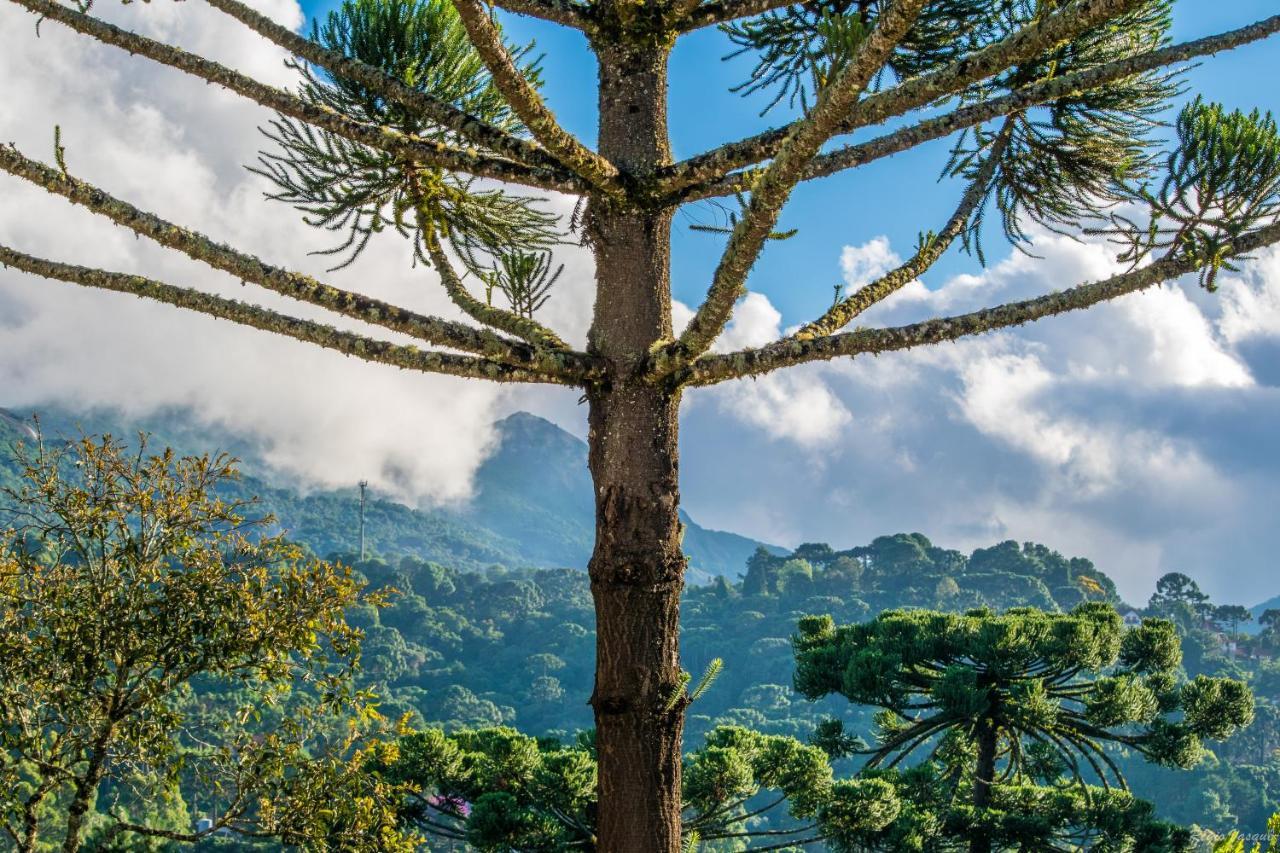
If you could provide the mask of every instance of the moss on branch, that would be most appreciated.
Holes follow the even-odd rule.
[[[580,383],[564,375],[555,375],[509,365],[485,358],[422,350],[341,330],[325,324],[290,316],[251,304],[165,283],[137,275],[114,272],[45,260],[0,245],[0,264],[39,276],[92,288],[128,294],[182,308],[256,329],[282,335],[364,360],[416,371],[503,382],[547,383],[571,385]]]

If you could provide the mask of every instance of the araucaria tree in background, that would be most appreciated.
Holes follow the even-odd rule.
[[[872,777],[924,757],[925,764],[893,779],[916,793],[916,814],[892,827],[886,849],[917,849],[905,839],[921,832],[927,814],[939,833],[966,840],[970,853],[998,850],[1117,849],[1180,850],[1174,829],[1152,819],[1150,806],[1110,787],[1126,788],[1112,750],[1119,746],[1165,767],[1193,768],[1206,756],[1203,740],[1224,740],[1254,720],[1254,702],[1248,687],[1241,681],[1203,676],[1180,683],[1181,647],[1173,622],[1153,618],[1128,631],[1111,605],[1085,602],[1066,615],[1019,607],[998,615],[983,610],[961,615],[921,610],[885,612],[869,623],[836,627],[830,617],[805,617],[796,638],[796,689],[811,700],[837,693],[856,703],[881,707],[874,744],[863,749]],[[824,740],[847,739],[836,722],[823,732]],[[1064,774],[1075,780],[1075,785],[1059,784]],[[1105,786],[1091,792],[1086,781]]]
[[[541,18],[583,32],[598,62],[599,137],[593,149],[560,126],[540,94],[540,73],[524,48],[505,41],[496,11],[477,0],[351,0],[306,39],[235,0],[207,0],[209,5],[300,58],[298,91],[282,91],[183,50],[129,32],[56,0],[12,0],[41,18],[234,91],[279,113],[261,169],[311,222],[339,233],[338,262],[350,260],[373,232],[396,229],[410,239],[468,322],[422,315],[323,284],[161,219],[74,177],[59,145],[53,166],[10,147],[0,149],[0,167],[155,241],[268,290],[417,340],[419,349],[130,274],[73,266],[0,246],[0,263],[48,278],[139,295],[386,364],[467,378],[580,387],[590,407],[590,465],[595,484],[598,533],[590,570],[597,611],[598,662],[593,696],[599,745],[599,842],[610,853],[680,849],[681,734],[685,707],[678,650],[678,608],[685,564],[680,545],[676,420],[682,391],[814,361],[926,346],[1083,308],[1194,272],[1211,288],[1220,269],[1280,239],[1280,139],[1271,120],[1194,102],[1182,113],[1173,150],[1163,157],[1149,132],[1178,85],[1173,72],[1188,61],[1267,37],[1280,29],[1280,16],[1185,43],[1169,42],[1173,0],[817,0],[496,0],[498,11]],[[738,352],[712,352],[757,261],[796,185],[943,139],[951,141],[951,173],[965,184],[953,214],[943,222],[922,222],[919,248],[900,268],[836,300],[826,312],[774,344]],[[985,214],[993,214],[1015,242],[1035,223],[1061,230],[1085,225],[1109,233],[1134,266],[1123,273],[1039,297],[900,327],[844,329],[860,314],[928,270],[956,242],[975,248]],[[767,91],[799,111],[793,121],[674,163],[667,132],[668,58],[681,35],[720,26],[734,46],[757,59],[746,89]],[[704,300],[685,329],[673,329],[669,272],[671,217],[682,204],[733,196],[743,199]],[[520,257],[546,254],[576,225],[594,254],[597,291],[587,347],[578,351],[535,316],[550,262]],[[528,189],[574,195],[585,203],[573,222],[558,223],[532,200]]]

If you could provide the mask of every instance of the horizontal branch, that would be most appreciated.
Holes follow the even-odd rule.
[[[495,5],[509,12],[548,21],[590,33],[594,31],[596,24],[593,7],[576,0],[497,0]]]
[[[1044,51],[1130,10],[1144,0],[1075,0],[1059,11],[1025,27],[1010,35],[930,73],[906,80],[896,86],[865,97],[841,122],[837,133],[848,133],[861,127],[876,124],[954,95],[974,84],[1022,62],[1029,61]],[[806,119],[801,118],[791,123],[718,148],[673,165],[665,171],[663,189],[671,193],[683,187],[719,179],[733,171],[776,156],[788,135]]]
[[[814,158],[803,180],[821,178],[914,148],[925,143],[1006,115],[1081,94],[1129,77],[1232,49],[1267,38],[1280,32],[1280,15],[1275,15],[1241,28],[1147,52],[1031,85],[1002,96],[976,103],[858,144],[846,146]],[[673,166],[667,174],[671,185],[679,189],[672,201],[681,203],[747,191],[759,173],[754,170],[733,173],[707,183],[678,187],[685,180],[674,171],[680,166]]]
[[[288,29],[237,0],[205,0],[214,8],[233,18],[269,41],[340,78],[357,82],[409,111],[453,132],[479,146],[525,165],[554,169],[557,163],[541,148],[498,127],[469,114],[452,104],[412,88],[378,68],[360,60],[329,49]]]
[[[695,6],[687,13],[680,25],[680,30],[685,32],[709,26],[713,26],[744,18],[751,17],[794,4],[794,0],[712,0]]]
[[[956,316],[934,319],[899,327],[864,329],[806,340],[789,337],[764,347],[722,355],[705,356],[693,363],[680,379],[687,385],[704,386],[730,379],[767,373],[783,367],[868,353],[880,353],[914,348],[1020,325],[1046,317],[1082,309],[1142,290],[1196,270],[1199,264],[1185,256],[1167,256],[1145,267],[1116,275],[1102,281],[1080,285],[1067,290]],[[1258,230],[1235,240],[1230,257],[1238,257],[1280,242],[1280,222]]]
[[[428,351],[371,338],[315,322],[289,316],[265,308],[138,276],[49,261],[0,246],[0,265],[12,267],[45,278],[146,298],[245,326],[282,335],[364,360],[416,371],[504,382],[575,384],[572,380],[502,364],[490,359]]]
[[[0,170],[24,179],[154,241],[205,264],[276,293],[360,321],[377,325],[430,343],[484,355],[517,366],[564,372],[570,375],[589,373],[589,358],[586,354],[538,352],[522,343],[465,324],[416,313],[380,300],[327,285],[309,276],[282,269],[124,202],[96,187],[24,156],[13,146],[0,146]]]
[[[529,166],[507,159],[456,148],[443,143],[404,134],[390,128],[357,122],[328,108],[302,99],[187,51],[136,34],[51,0],[10,0],[43,18],[52,19],[99,41],[148,58],[229,90],[277,112],[351,140],[414,162],[498,181],[575,194],[583,193],[587,186],[575,176],[564,171]]]
[[[490,72],[494,84],[536,140],[568,169],[595,187],[613,195],[621,194],[617,168],[605,158],[585,146],[582,142],[562,128],[537,91],[516,65],[487,9],[481,0],[452,0],[454,5],[474,47]]]

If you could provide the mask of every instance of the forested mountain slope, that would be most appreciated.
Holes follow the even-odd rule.
[[[585,443],[545,419],[518,412],[497,423],[498,444],[476,473],[474,499],[464,506],[435,509],[417,509],[373,495],[367,508],[366,539],[368,552],[410,555],[468,571],[488,566],[586,569],[594,534],[592,486],[588,475]],[[153,447],[171,446],[183,453],[200,453],[221,448],[243,459],[242,493],[259,496],[290,536],[321,554],[356,550],[358,538],[358,493],[354,482],[350,490],[303,493],[278,483],[267,472],[254,445],[229,432],[195,424],[180,410],[134,420],[107,412],[75,412],[48,406],[39,412],[43,433],[57,439],[108,432],[128,439],[141,430],[151,434]],[[735,578],[760,542],[731,533],[704,529],[684,515],[691,582],[705,582],[722,573]],[[0,485],[11,480],[16,470],[11,450],[15,441],[31,439],[31,413],[0,409]]]

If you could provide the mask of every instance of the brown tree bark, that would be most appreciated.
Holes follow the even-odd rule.
[[[670,289],[670,212],[618,208],[606,200],[593,197],[588,215],[588,233],[596,256],[597,302],[589,349],[608,360],[608,379],[590,391],[590,464],[596,499],[596,544],[589,568],[597,621],[597,668],[593,696],[599,763],[598,849],[611,853],[678,853],[681,845],[681,747],[684,713],[678,646],[679,603],[685,566],[680,540],[677,433],[679,392],[644,381],[639,374],[653,343],[671,338]],[[669,161],[666,121],[667,48],[597,46],[600,63],[600,151],[633,177],[642,178]]]

